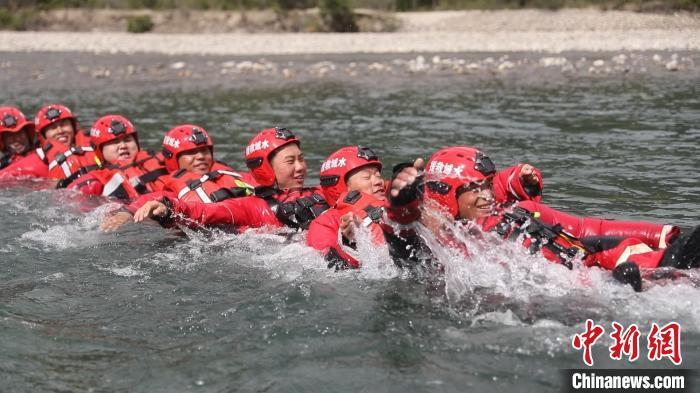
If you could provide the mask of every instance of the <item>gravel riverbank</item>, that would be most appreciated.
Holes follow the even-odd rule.
[[[700,49],[700,18],[697,14],[683,13],[671,15],[647,14],[618,11],[575,10],[551,11],[533,10],[463,11],[404,13],[394,15],[402,22],[399,31],[391,33],[330,34],[324,33],[220,33],[180,34],[151,33],[139,35],[116,32],[0,32],[0,52],[157,53],[171,55],[233,55],[238,56],[360,53],[481,52],[511,52],[528,51],[558,53],[568,51],[646,51],[655,50],[694,51]]]

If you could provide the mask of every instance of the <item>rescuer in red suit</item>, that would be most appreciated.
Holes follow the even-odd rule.
[[[469,223],[485,231],[494,231],[504,238],[513,239],[524,239],[523,243],[532,253],[539,252],[547,259],[570,266],[572,259],[581,252],[586,266],[599,266],[613,271],[615,277],[622,282],[629,283],[637,290],[641,290],[640,268],[674,267],[679,268],[691,268],[700,266],[700,226],[680,237],[678,227],[644,222],[612,221],[578,217],[566,214],[534,201],[522,201],[513,208],[496,205],[493,189],[495,167],[489,158],[479,150],[467,147],[449,147],[436,152],[428,161],[424,177],[420,173],[424,167],[420,159],[414,166],[403,171],[392,181],[391,194],[391,216],[404,224],[419,219],[434,232],[444,234],[440,229],[440,219],[459,220]],[[447,243],[455,239],[448,239],[441,235],[437,237]],[[418,209],[423,202],[428,209]]]
[[[237,198],[251,195],[256,184],[253,178],[249,172],[239,172],[227,165],[214,160],[214,143],[209,133],[203,128],[197,125],[183,124],[175,127],[168,131],[163,140],[162,151],[165,158],[165,164],[170,174],[164,178],[165,185],[164,189],[174,194],[177,199],[186,202],[194,202],[211,203],[218,202],[231,198]]]
[[[145,151],[140,148],[137,131],[130,120],[123,116],[111,114],[103,116],[96,121],[91,128],[90,133],[91,143],[97,156],[103,164],[103,169],[95,170],[75,181],[71,187],[87,195],[99,195],[116,198],[127,201],[136,199],[141,195],[163,190],[164,186],[163,177],[169,174],[160,156],[151,151]]]
[[[24,115],[18,108],[12,107],[0,107],[0,170],[4,169],[14,162],[31,153],[36,146],[34,124],[26,119]]]
[[[66,187],[81,176],[101,167],[101,163],[88,143],[80,128],[78,120],[67,107],[57,104],[43,106],[37,113],[34,119],[34,127],[37,133],[40,147],[20,159],[14,161],[1,172],[0,177],[34,177],[54,179],[58,181],[57,187],[62,188]]]
[[[175,221],[190,225],[194,224],[205,226],[233,225],[238,231],[265,226],[278,227],[286,226],[299,229],[307,229],[311,221],[328,207],[319,187],[304,187],[307,169],[299,140],[292,131],[284,128],[270,128],[260,132],[253,137],[246,148],[245,155],[246,164],[257,184],[254,195],[229,199],[216,203],[188,202],[182,201],[167,195],[159,200],[149,200],[142,198],[129,208],[135,209],[134,221],[139,222],[150,217],[157,218],[163,225],[172,225]]]
[[[321,185],[327,201],[334,206],[312,222],[307,238],[307,244],[323,253],[330,265],[339,268],[361,266],[354,252],[354,227],[366,226],[372,234],[373,241],[377,244],[384,244],[383,231],[388,230],[383,224],[383,211],[386,201],[386,184],[381,174],[382,164],[378,157],[371,149],[361,146],[348,146],[340,149],[329,156],[322,164],[320,175]],[[518,164],[498,173],[496,179],[498,200],[504,202],[528,199],[540,200],[542,181],[540,171],[527,164]]]

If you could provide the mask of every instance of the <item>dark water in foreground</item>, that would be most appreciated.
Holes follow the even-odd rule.
[[[113,235],[95,231],[104,208],[84,213],[77,198],[68,192],[34,190],[39,184],[0,185],[0,379],[2,392],[253,392],[366,392],[559,391],[559,368],[582,368],[581,353],[571,349],[571,335],[581,332],[588,317],[610,329],[610,322],[637,323],[645,336],[653,322],[678,321],[682,326],[683,367],[692,368],[700,362],[700,288],[690,280],[655,286],[637,295],[595,269],[570,271],[527,256],[512,245],[477,256],[447,273],[447,297],[400,275],[379,253],[365,249],[366,270],[356,272],[331,273],[311,250],[276,235],[182,235],[151,225],[131,226]],[[60,100],[72,106],[88,126],[100,113],[119,112],[129,116],[140,130],[142,144],[156,147],[164,130],[180,121],[201,124],[213,134],[219,158],[241,167],[241,151],[255,129],[282,124],[299,132],[315,179],[321,158],[337,147],[360,142],[378,149],[387,163],[429,154],[441,146],[458,143],[480,146],[502,167],[524,160],[544,169],[546,202],[573,213],[674,223],[687,227],[700,223],[700,84],[669,76],[578,80],[565,84],[514,84],[495,79],[468,83],[458,77],[414,80],[385,88],[330,82],[262,88],[191,90],[84,91],[64,96],[61,90],[50,90],[40,97],[24,92],[0,92],[2,102],[18,103],[29,113],[48,100]],[[596,367],[629,367],[629,363],[608,360],[607,340],[594,348]],[[669,360],[653,363],[640,359],[634,367],[670,367]]]

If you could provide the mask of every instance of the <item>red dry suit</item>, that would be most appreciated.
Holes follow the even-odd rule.
[[[477,224],[485,231],[495,231],[504,238],[515,239],[521,234],[525,234],[524,245],[534,252],[541,251],[543,256],[550,260],[569,265],[574,256],[582,251],[587,266],[600,266],[607,269],[613,269],[622,262],[631,261],[643,268],[656,268],[663,257],[663,250],[679,233],[679,228],[675,226],[641,222],[617,221],[578,217],[564,213],[538,202],[525,200],[518,203],[517,207],[511,211],[503,206],[499,207],[496,214],[476,220]],[[404,224],[414,221],[420,217],[419,200],[409,205],[389,208],[388,215],[398,222]],[[496,193],[497,202],[502,202],[503,193]],[[494,189],[499,181],[498,174],[494,180]],[[450,239],[439,239],[446,243],[452,243]]]
[[[495,231],[506,238],[514,238],[521,234],[525,234],[524,246],[528,247],[533,252],[541,250],[543,256],[552,261],[566,263],[576,255],[579,249],[584,253],[584,261],[587,266],[598,266],[611,270],[621,263],[628,261],[635,262],[640,268],[657,268],[663,256],[663,250],[679,233],[679,228],[674,226],[644,222],[615,221],[573,216],[556,210],[540,203],[525,201],[518,204],[512,212],[502,210],[496,215],[476,220],[485,231]],[[515,217],[519,213],[526,212],[525,216]],[[528,222],[528,214],[532,220]]]
[[[380,237],[376,235],[381,232],[378,219],[367,221],[368,210],[384,207],[385,203],[365,194],[361,193],[360,197],[356,203],[349,203],[345,201],[346,194],[340,197],[337,205],[325,212],[311,223],[307,237],[307,245],[322,252],[331,265],[339,266],[339,262],[353,268],[359,267],[361,263],[351,256],[350,245],[339,233],[340,223],[340,217],[352,211],[371,231],[376,242]],[[538,178],[538,183],[530,186],[522,184],[520,173],[523,164],[517,164],[497,172],[493,180],[494,197],[497,203],[502,204],[510,203],[521,200],[531,200],[540,201],[543,185],[541,172],[535,168],[535,172]],[[397,219],[396,222],[407,223],[418,217],[413,215]],[[394,209],[391,213],[397,213]],[[388,183],[386,189],[389,189]]]
[[[124,200],[135,200],[141,195],[163,190],[165,186],[163,179],[168,173],[159,155],[151,151],[139,151],[133,162],[124,165],[114,164],[106,164],[104,169],[93,171],[77,180],[72,187],[87,195],[98,195],[117,198]]]
[[[236,172],[232,168],[221,163],[215,162],[207,173],[202,175],[181,169],[163,178],[164,184],[164,190],[173,193],[179,200],[187,202],[194,202],[211,203],[220,202],[227,199],[245,197],[253,194],[254,188],[254,183],[249,183],[244,179],[252,180],[252,176],[246,172]]]
[[[48,164],[38,155],[35,149],[28,154],[24,156],[14,158],[11,163],[0,172],[0,177],[6,178],[23,177],[30,177],[49,178]]]
[[[101,168],[101,163],[90,146],[67,146],[58,142],[54,142],[43,147],[35,149],[32,153],[14,162],[2,172],[2,177],[40,177],[60,180],[57,187],[64,188],[80,177],[93,170]]]
[[[249,228],[256,228],[266,226],[278,227],[287,226],[294,228],[307,229],[310,222],[328,208],[319,186],[297,190],[278,190],[267,187],[260,187],[255,190],[255,195],[244,197],[227,199],[217,203],[187,202],[179,200],[170,195],[164,195],[159,199],[171,207],[169,217],[159,221],[166,226],[176,223],[187,225],[196,224],[206,226],[233,225],[240,232],[244,231]],[[133,212],[148,201],[155,199],[150,196],[143,196],[136,202],[126,207]]]
[[[351,211],[358,220],[361,226],[367,228],[375,245],[381,245],[385,243],[383,229],[383,221],[385,201],[380,200],[373,196],[357,191],[350,191],[340,195],[335,206],[322,213],[319,217],[312,221],[307,236],[307,245],[322,252],[324,256],[329,263],[329,267],[343,268],[345,267],[358,268],[361,264],[353,255],[354,244],[343,237],[340,231],[340,218]]]

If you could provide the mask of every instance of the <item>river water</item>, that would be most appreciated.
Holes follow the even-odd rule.
[[[581,352],[572,349],[571,340],[589,317],[611,332],[611,321],[640,326],[642,359],[633,364],[608,358],[609,336],[594,346],[595,367],[672,368],[670,360],[646,361],[646,335],[652,323],[680,322],[684,369],[700,363],[700,276],[652,284],[641,294],[615,283],[606,272],[578,267],[572,271],[529,255],[511,244],[475,254],[472,261],[460,261],[447,251],[441,257],[448,265],[445,288],[436,289],[396,271],[384,254],[363,246],[363,271],[329,272],[321,258],[297,241],[305,235],[253,234],[235,235],[166,231],[154,224],[130,225],[115,234],[98,233],[99,220],[111,206],[100,200],[85,200],[67,191],[48,190],[39,182],[5,182],[0,185],[0,366],[1,392],[365,392],[560,391],[560,369],[584,367]],[[243,147],[256,130],[273,125],[288,126],[300,135],[310,168],[309,184],[315,184],[321,159],[339,146],[360,143],[374,147],[388,164],[428,154],[440,147],[458,143],[484,148],[501,168],[517,162],[530,162],[544,171],[546,203],[573,213],[620,219],[644,219],[690,227],[700,223],[700,78],[669,72],[549,78],[545,69],[535,78],[528,76],[405,75],[356,81],[345,78],[279,82],[260,75],[243,85],[129,86],[97,80],[72,91],[51,79],[41,90],[37,81],[24,90],[19,82],[0,92],[3,103],[18,104],[28,113],[53,100],[68,103],[87,125],[102,113],[123,113],[139,128],[142,146],[156,147],[167,127],[184,122],[200,124],[213,134],[217,158],[241,168]]]

